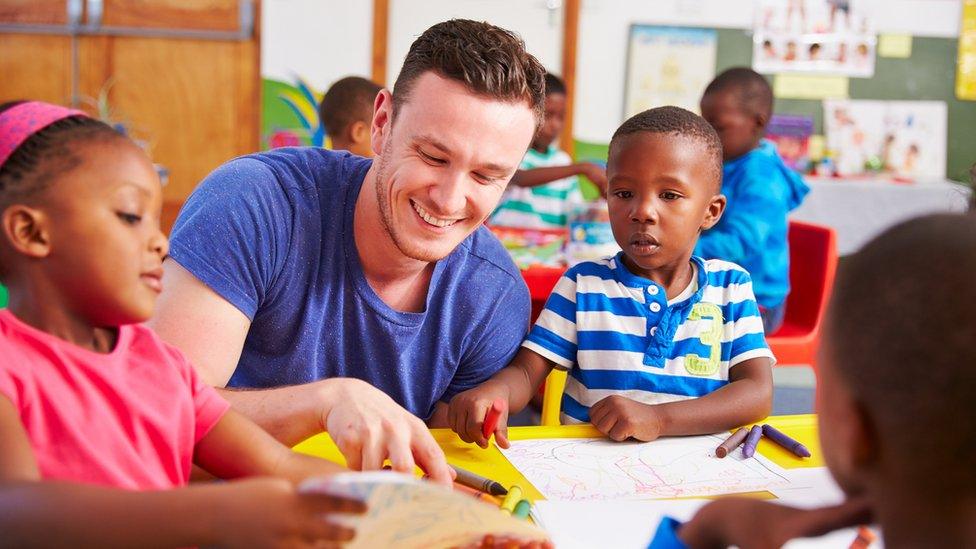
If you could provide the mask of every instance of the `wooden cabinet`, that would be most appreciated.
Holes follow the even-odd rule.
[[[0,0],[0,102],[18,99],[36,99],[77,106],[98,115],[98,97],[104,94],[110,120],[124,124],[135,139],[144,141],[153,160],[169,169],[169,179],[163,195],[172,213],[207,173],[230,158],[259,149],[260,96],[258,0]]]

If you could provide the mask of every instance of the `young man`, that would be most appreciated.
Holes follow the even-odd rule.
[[[450,481],[445,459],[420,418],[446,425],[446,400],[490,377],[513,357],[527,329],[530,297],[518,271],[498,241],[482,225],[499,200],[540,123],[544,98],[544,70],[516,35],[486,23],[454,19],[431,27],[413,43],[392,92],[384,90],[376,96],[372,126],[373,161],[320,149],[286,149],[233,160],[210,175],[192,195],[176,223],[158,312],[153,325],[163,337],[182,349],[209,383],[251,391],[223,390],[234,406],[289,444],[323,430],[330,432],[352,468],[377,469],[388,457],[396,470],[411,471],[415,461],[437,480]]]
[[[348,151],[359,156],[373,157],[370,138],[373,104],[377,94],[382,90],[382,86],[365,78],[354,76],[348,76],[333,83],[325,94],[319,106],[319,117],[331,142],[331,149]]]

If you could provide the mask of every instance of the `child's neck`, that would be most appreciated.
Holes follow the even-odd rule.
[[[531,148],[536,152],[544,154],[548,152],[551,144],[532,143]]]
[[[896,549],[902,547],[976,547],[976,499],[960,500],[949,497],[916,497],[918,494],[901,492],[897,494],[889,494],[889,498],[878,497],[876,501],[890,501],[889,505],[880,505],[875,509],[876,517],[883,531],[885,546]]]
[[[624,253],[625,266],[634,274],[650,280],[663,287],[668,300],[675,298],[688,287],[694,276],[694,269],[690,256],[683,260],[670,265],[651,270],[642,269]]]
[[[19,320],[32,327],[80,347],[99,353],[108,353],[113,350],[118,338],[118,330],[114,327],[94,327],[89,319],[73,312],[57,290],[39,278],[33,281],[19,282],[12,282],[8,288],[9,294],[8,310]]]

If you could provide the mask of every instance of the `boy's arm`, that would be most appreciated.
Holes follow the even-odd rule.
[[[563,166],[535,168],[516,171],[510,182],[511,185],[522,187],[534,187],[546,184],[557,180],[579,175],[584,175],[600,188],[601,192],[605,194],[607,186],[607,181],[605,169],[599,165],[587,162],[582,162]]]
[[[770,361],[767,357],[758,357],[738,363],[729,372],[730,383],[713,392],[699,398],[654,405],[645,404],[620,396],[610,396],[594,404],[589,410],[591,423],[614,440],[621,441],[631,437],[645,441],[653,440],[661,436],[706,434],[718,432],[764,418],[770,413],[772,400],[772,381]]]
[[[244,482],[147,492],[114,489],[84,484],[43,481],[18,413],[9,399],[0,396],[0,477],[0,547],[170,547],[200,545],[222,545],[232,547],[267,546],[292,539],[348,540],[352,531],[321,520],[320,514],[330,512],[363,512],[362,503],[321,495],[297,495],[287,482],[275,479],[257,479]]]
[[[488,448],[488,439],[481,433],[485,415],[496,398],[504,399],[508,404],[508,409],[503,411],[495,431],[496,442],[503,448],[508,448],[507,431],[507,421],[509,413],[521,411],[528,403],[555,364],[533,351],[522,347],[511,363],[481,385],[475,388],[456,395],[450,402],[447,415],[448,425],[466,442],[474,442],[483,448]]]
[[[695,254],[707,259],[719,259],[740,264],[762,250],[774,225],[769,221],[776,216],[786,219],[788,210],[781,200],[769,192],[766,182],[752,178],[741,183],[735,201],[730,201],[725,210],[720,224],[702,233],[695,249]]]

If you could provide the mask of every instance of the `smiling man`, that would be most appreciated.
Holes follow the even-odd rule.
[[[421,419],[441,426],[449,398],[486,380],[511,360],[527,330],[530,298],[520,274],[498,241],[482,226],[520,162],[539,123],[544,99],[544,70],[516,35],[489,24],[455,19],[429,28],[411,47],[392,93],[384,89],[375,97],[372,137],[375,161],[315,148],[282,149],[235,159],[207,176],[185,205],[174,228],[161,299],[153,326],[163,338],[178,346],[233,405],[288,444],[326,429],[354,468],[377,469],[387,457],[398,470],[411,470],[415,462],[441,482],[450,479],[445,460]]]

